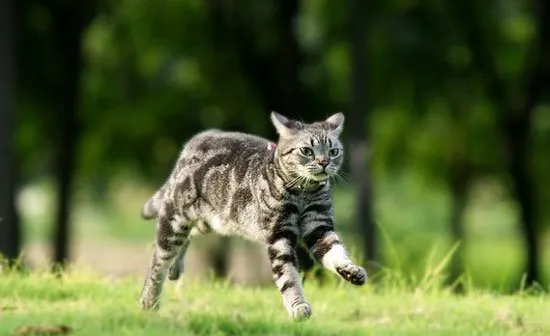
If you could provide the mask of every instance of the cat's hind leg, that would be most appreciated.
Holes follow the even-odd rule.
[[[168,270],[168,279],[174,281],[178,280],[184,271],[184,258],[191,241],[192,237],[211,232],[210,228],[206,222],[200,220],[193,223],[188,239],[184,241],[171,265]]]
[[[157,221],[157,228],[155,246],[148,270],[146,275],[140,300],[143,310],[152,310],[157,309],[159,305],[159,301],[166,275],[166,271],[176,256],[184,245],[188,245],[189,234],[191,229],[190,223],[176,213],[176,209],[172,203],[164,203],[161,207]]]
[[[175,258],[172,262],[168,269],[168,279],[174,281],[178,280],[184,271],[184,258],[190,242],[188,238],[182,245],[179,249]]]

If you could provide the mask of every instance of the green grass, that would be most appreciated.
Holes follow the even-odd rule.
[[[47,274],[33,273],[29,275],[11,274],[0,274],[0,335],[12,335],[19,327],[64,325],[73,329],[72,335],[244,335],[550,335],[550,311],[548,307],[548,297],[542,294],[519,294],[512,297],[470,292],[462,296],[455,296],[434,286],[421,290],[408,289],[383,282],[362,287],[353,287],[337,280],[322,288],[306,282],[305,292],[313,308],[313,318],[303,323],[292,322],[287,316],[275,287],[249,288],[214,282],[202,283],[191,283],[184,280],[177,283],[167,282],[160,311],[154,312],[142,312],[138,304],[142,278],[106,279],[87,272],[70,272],[60,279]]]

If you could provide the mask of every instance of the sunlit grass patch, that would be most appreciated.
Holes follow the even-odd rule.
[[[245,287],[217,281],[196,282],[183,279],[178,282],[167,282],[160,310],[156,312],[142,312],[138,302],[143,279],[133,277],[111,279],[98,276],[91,271],[73,270],[59,278],[49,273],[3,274],[0,283],[0,335],[10,335],[18,328],[32,326],[69,326],[75,335],[364,335],[372,334],[377,335],[515,335],[519,334],[542,335],[550,333],[550,312],[547,308],[548,296],[542,293],[525,295],[503,296],[473,291],[457,296],[435,285],[412,287],[381,279],[375,283],[362,287],[354,287],[334,278],[322,287],[312,282],[306,283],[305,292],[313,308],[313,315],[310,320],[299,324],[290,320],[283,307],[280,295],[274,286],[256,287]]]

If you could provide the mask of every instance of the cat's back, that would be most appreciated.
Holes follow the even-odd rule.
[[[224,131],[216,129],[211,129],[199,133],[192,137],[187,143],[184,148],[184,153],[186,156],[191,155],[203,158],[214,155],[217,156],[238,157],[240,158],[253,156],[259,158],[264,157],[270,153],[270,141],[258,136],[250,134],[238,132]]]

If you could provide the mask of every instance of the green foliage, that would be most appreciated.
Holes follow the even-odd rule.
[[[288,17],[292,2],[209,1],[187,0],[151,1],[121,0],[101,3],[81,42],[84,57],[78,111],[82,130],[78,150],[78,188],[95,191],[97,201],[106,202],[120,175],[158,185],[167,174],[185,140],[195,132],[212,127],[251,132],[274,138],[275,134],[267,118],[270,110],[282,107],[280,112],[313,121],[337,110],[348,110],[350,63],[348,8],[333,0],[299,0],[296,17]],[[452,187],[456,188],[457,172],[465,172],[465,180],[477,188],[489,181],[509,188],[511,181],[505,170],[509,148],[503,138],[502,108],[520,106],[525,98],[525,72],[534,64],[533,43],[537,35],[534,13],[528,1],[416,1],[395,0],[370,2],[364,28],[368,30],[368,81],[365,134],[369,135],[379,225],[387,226],[403,265],[412,264],[427,253],[423,247],[442,242],[443,252],[453,245],[448,234]],[[51,176],[57,127],[55,95],[61,61],[56,48],[54,21],[50,7],[36,1],[24,0],[21,6],[22,19],[17,21],[19,30],[18,89],[19,112],[17,138],[24,179]],[[502,265],[490,260],[503,253],[512,260],[506,286],[519,274],[518,237],[494,242],[501,230],[517,236],[511,229],[518,212],[505,187],[502,215],[487,222],[488,230],[473,234],[472,245],[461,247],[479,270]],[[545,99],[534,110],[529,139],[531,173],[536,183],[536,201],[542,225],[549,223],[550,177],[550,113]],[[117,210],[107,216],[94,214],[108,224],[121,220],[125,228],[113,224],[108,231],[114,236],[141,236],[141,230],[131,225],[136,219]],[[491,94],[491,81],[506,83],[506,101],[496,101]],[[350,209],[351,198],[341,194],[340,209]],[[353,220],[349,211],[343,220],[351,237]],[[467,212],[492,214],[492,209],[478,209],[474,203]],[[492,235],[494,241],[476,240],[478,234]],[[495,279],[489,273],[485,282],[495,286]],[[386,264],[396,262],[389,252]],[[486,66],[495,64],[495,75]],[[399,180],[405,175],[413,177],[405,182]],[[376,186],[390,180],[397,183]],[[134,214],[139,205],[132,204]]]
[[[174,0],[162,2],[120,0],[99,11],[82,40],[86,64],[83,71],[80,119],[84,128],[79,155],[79,176],[87,180],[133,169],[156,182],[165,174],[182,144],[191,134],[208,127],[230,128],[274,136],[266,116],[275,104],[264,95],[279,93],[278,83],[263,83],[257,79],[276,80],[265,66],[275,65],[285,45],[279,28],[284,18],[275,3],[245,5],[241,0],[217,6],[207,2]],[[502,9],[496,1],[455,3],[391,1],[370,4],[368,22],[368,67],[370,104],[368,127],[375,154],[372,159],[378,174],[389,169],[411,168],[430,181],[448,178],[449,167],[458,162],[480,174],[501,173],[504,159],[498,107],[489,99],[486,75],[476,62],[472,35],[489,48],[502,80],[511,83],[511,104],[522,97],[521,78],[531,59],[528,52],[535,35],[534,21],[525,3],[513,3]],[[302,61],[298,64],[299,84],[314,95],[305,111],[279,111],[309,118],[321,117],[332,109],[346,109],[349,87],[349,46],[346,8],[330,1],[301,1],[294,31]],[[47,135],[55,129],[55,124],[47,122],[49,93],[38,86],[37,75],[51,83],[58,61],[47,41],[52,39],[51,13],[46,8],[29,2],[25,12],[28,24],[23,26],[23,53],[28,54],[21,66],[22,115],[18,136],[26,171],[33,176],[44,172],[33,167],[52,151]],[[541,161],[549,132],[537,126],[535,153],[537,180],[546,175],[548,164]],[[31,46],[41,49],[39,63],[27,50]],[[264,67],[251,67],[253,60]],[[34,150],[40,144],[44,150]]]

